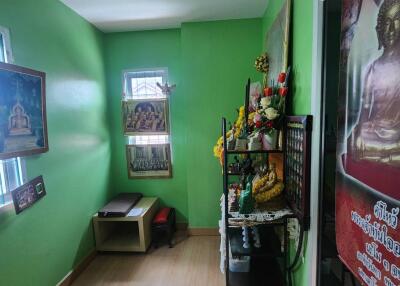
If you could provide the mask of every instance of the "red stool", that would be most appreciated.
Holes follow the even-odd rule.
[[[160,209],[154,218],[152,224],[152,235],[154,246],[156,249],[159,243],[163,240],[165,234],[166,235],[170,248],[174,247],[173,246],[172,241],[174,233],[176,229],[176,221],[175,223],[176,218],[175,209],[166,207]]]

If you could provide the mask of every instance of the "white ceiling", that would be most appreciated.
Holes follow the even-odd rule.
[[[261,17],[266,9],[268,0],[60,0],[66,5],[104,32],[110,32],[144,30],[172,28],[180,27],[181,23],[186,22],[250,18]]]

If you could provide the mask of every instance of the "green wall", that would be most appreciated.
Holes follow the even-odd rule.
[[[312,55],[313,7],[312,0],[292,0],[292,18],[289,56],[292,69],[292,77],[293,113],[297,115],[310,113],[311,103],[310,105],[312,74]],[[267,31],[272,24],[283,5],[284,0],[275,0],[270,1],[262,19],[262,38],[263,46],[265,49],[266,37]]]
[[[186,105],[188,126],[187,139],[187,180],[189,223],[191,227],[217,227],[221,214],[219,205],[222,192],[222,179],[221,168],[218,161],[213,155],[213,146],[221,135],[221,119],[224,115],[230,121],[236,120],[237,115],[235,109],[244,104],[245,94],[245,86],[248,78],[259,79],[259,75],[253,66],[255,58],[260,54],[261,44],[259,38],[261,31],[261,19],[246,20],[223,21],[204,23],[191,23],[183,24],[182,31],[183,83],[183,89],[188,96]]]
[[[180,29],[168,29],[169,30],[133,32],[106,34],[105,40],[105,60],[107,72],[107,89],[110,111],[110,122],[112,142],[111,188],[115,193],[122,192],[140,192],[147,196],[156,196],[160,198],[163,204],[173,206],[177,209],[178,221],[187,221],[188,212],[186,184],[186,158],[185,154],[186,138],[186,112],[184,103],[188,94],[183,93],[182,86]],[[173,169],[173,179],[148,179],[132,180],[128,178],[125,148],[127,141],[123,135],[121,107],[122,83],[122,71],[130,69],[168,67],[169,81],[178,85],[170,99]]]
[[[219,200],[222,190],[221,171],[217,161],[213,156],[213,146],[220,135],[220,118],[227,115],[231,120],[235,119],[235,109],[243,103],[245,83],[249,75],[253,78],[258,76],[252,65],[255,58],[260,52],[261,44],[259,38],[261,31],[261,20],[257,19],[193,23],[186,23],[179,29],[106,34],[106,63],[112,142],[111,186],[115,192],[130,191],[141,192],[147,196],[158,196],[164,204],[174,206],[178,212],[178,222],[189,222],[191,227],[216,227],[220,216]],[[127,176],[125,150],[126,139],[122,130],[121,103],[122,85],[121,76],[124,69],[168,67],[170,83],[176,83],[177,87],[170,100],[173,168],[173,179],[163,179],[130,180]]]
[[[105,72],[103,63],[102,34],[58,1],[51,0],[29,1],[1,0],[0,5],[0,25],[10,29],[13,52],[16,64],[43,71],[47,73],[47,110],[49,143],[50,151],[44,154],[30,157],[26,159],[28,178],[43,175],[48,195],[17,217],[12,210],[0,213],[0,285],[19,286],[35,285],[40,286],[54,285],[59,281],[85,256],[94,248],[91,221],[91,217],[107,199],[110,157],[109,134],[107,121],[105,87]]]
[[[292,0],[292,16],[290,44],[290,63],[293,69],[292,80],[292,89],[289,96],[292,96],[292,112],[296,115],[302,115],[309,114],[311,110],[311,101],[312,67],[312,52],[313,10],[312,0]],[[265,49],[266,37],[267,32],[283,5],[284,0],[270,1],[262,19],[262,33],[263,49]],[[295,285],[308,285],[309,264],[307,260],[306,264],[303,262],[296,270],[294,274]],[[307,236],[305,242],[305,252],[307,251]],[[304,253],[304,257],[307,255]]]

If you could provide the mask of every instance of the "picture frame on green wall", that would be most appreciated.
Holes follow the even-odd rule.
[[[277,81],[278,75],[282,72],[287,72],[288,64],[289,42],[291,14],[291,8],[292,0],[286,0],[283,4],[282,8],[273,22],[266,35],[266,51],[268,55],[269,61],[269,70],[267,76],[267,85],[271,84],[271,81]]]
[[[0,159],[6,159],[15,157],[24,156],[47,152],[49,148],[48,145],[47,126],[46,111],[46,73],[6,63],[0,63]]]
[[[126,145],[126,152],[128,175],[129,179],[152,178],[171,178],[172,176],[171,154],[170,149],[170,144],[147,144],[145,145],[133,144],[131,145]]]
[[[46,193],[43,177],[39,176],[17,188],[11,192],[15,210],[16,214],[18,214],[30,207],[47,194]]]
[[[122,104],[123,122],[124,134],[129,136],[142,135],[169,135],[168,99],[142,99],[140,100],[131,100],[123,101]]]

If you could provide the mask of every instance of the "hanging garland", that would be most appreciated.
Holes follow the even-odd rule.
[[[266,87],[267,85],[267,77],[269,70],[269,59],[267,53],[263,53],[263,54],[256,58],[254,66],[255,66],[256,70],[264,74],[263,77],[263,87]]]
[[[234,138],[237,139],[240,135],[244,126],[245,114],[245,110],[243,105],[239,109],[238,113],[238,117],[235,123],[234,124],[235,129]],[[221,136],[218,140],[216,144],[213,149],[214,155],[216,157],[219,159],[221,166],[223,165],[223,137]],[[230,130],[226,133],[226,137],[229,138],[232,134],[232,130]]]
[[[267,191],[261,192],[254,196],[256,203],[263,203],[268,201],[276,197],[281,194],[284,188],[284,183],[283,185],[282,181],[278,180],[274,186],[270,189]]]

